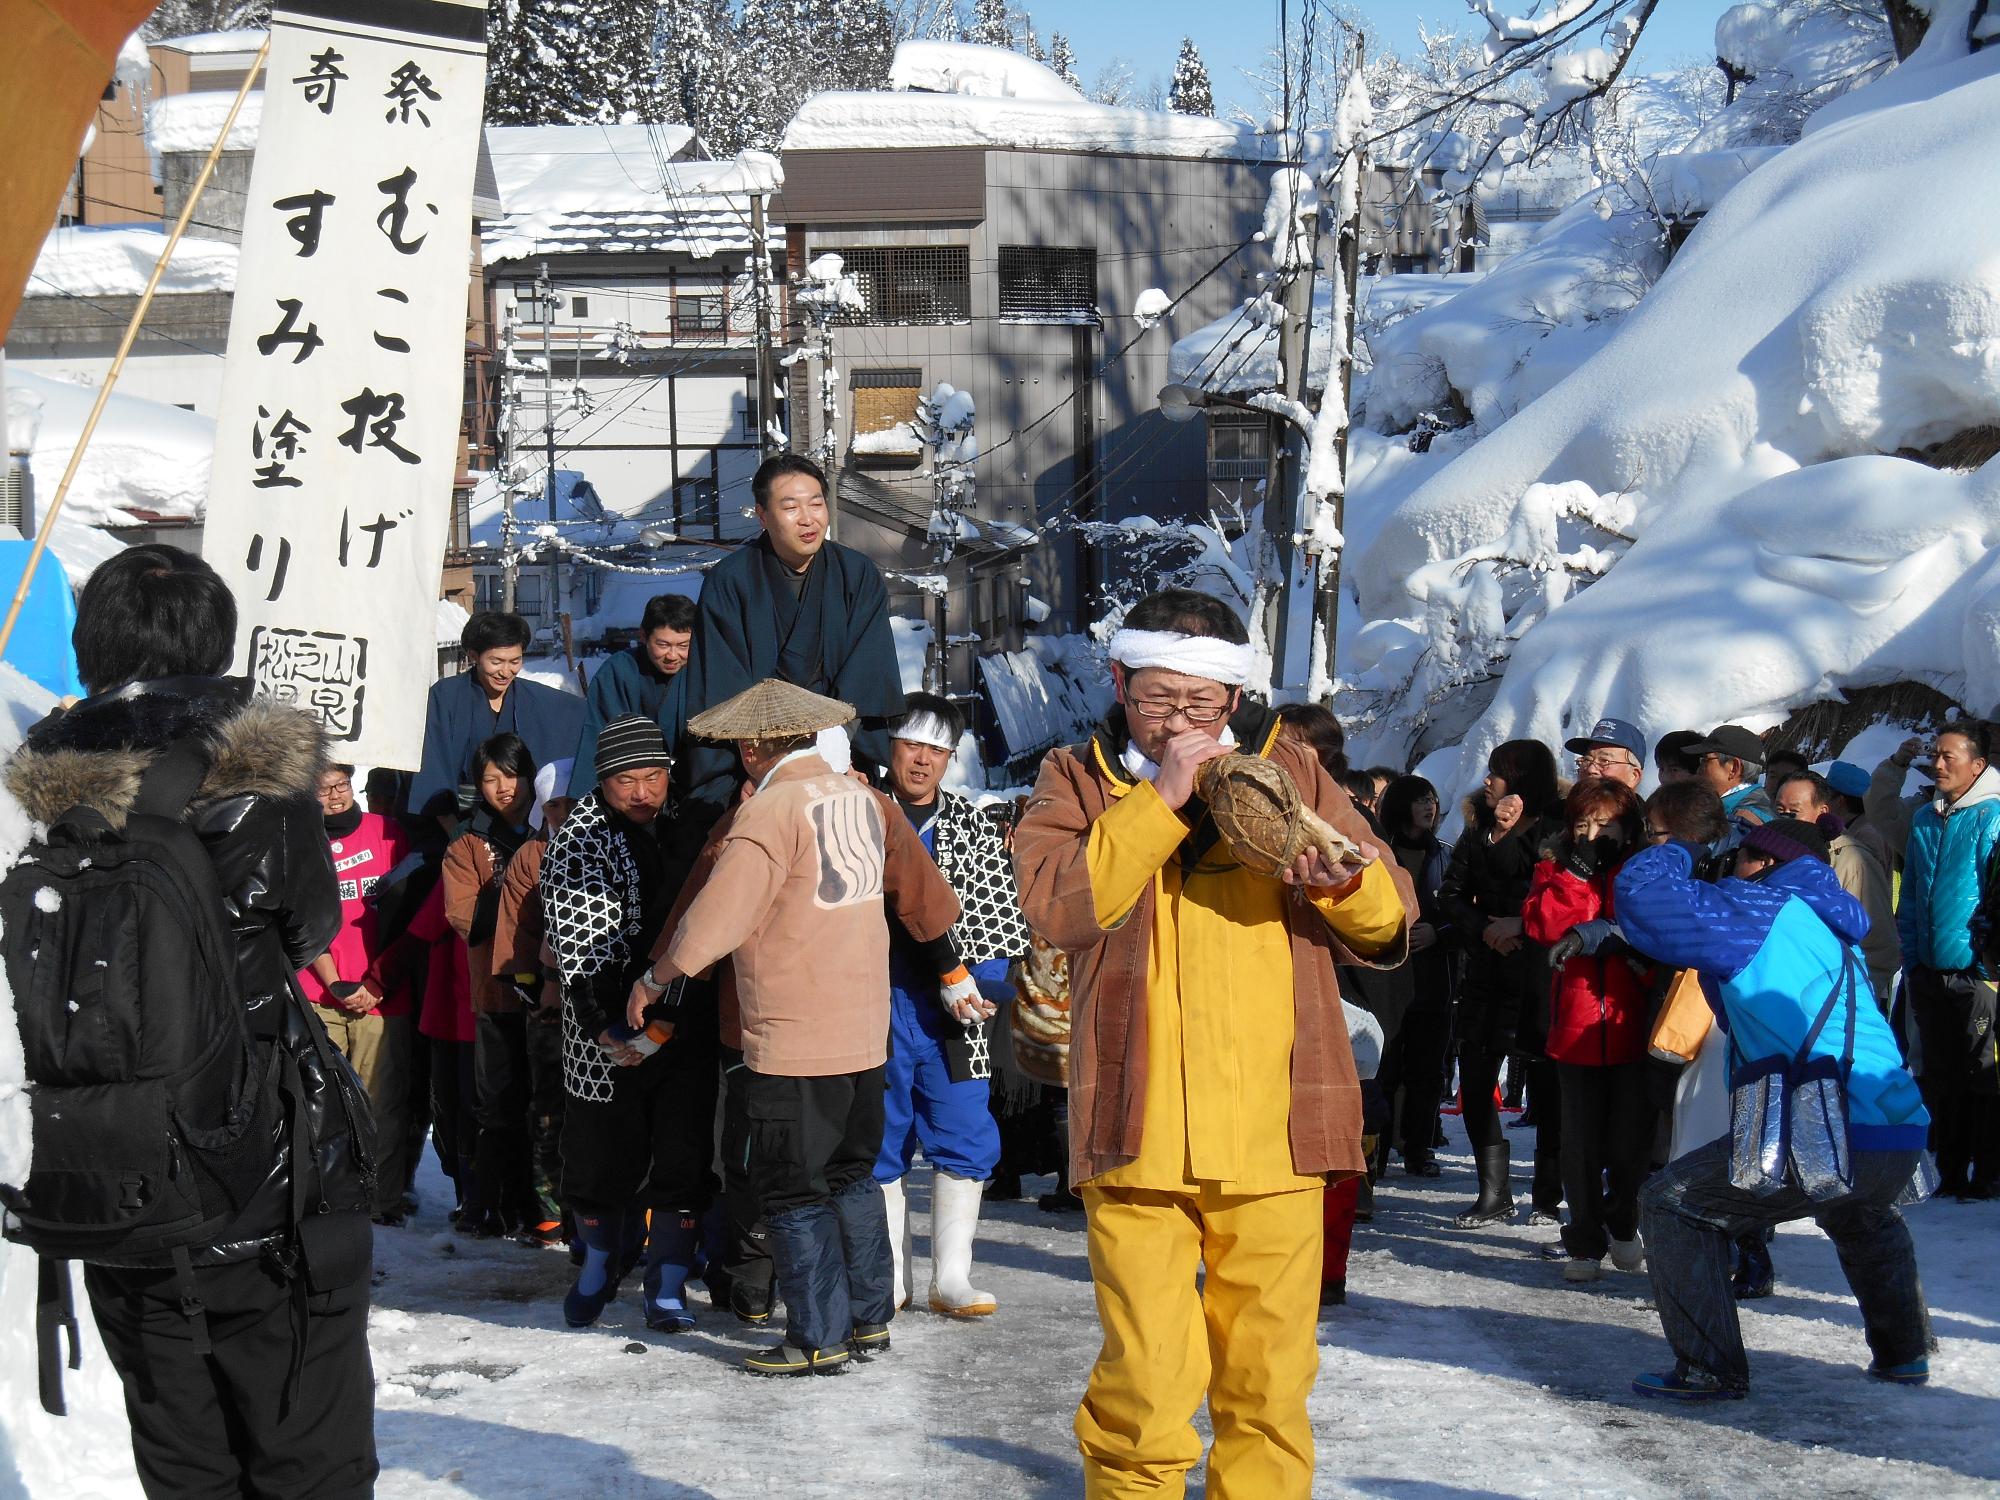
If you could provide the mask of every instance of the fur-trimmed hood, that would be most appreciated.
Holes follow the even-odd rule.
[[[242,797],[284,798],[314,793],[327,756],[323,731],[313,716],[284,703],[249,696],[246,682],[221,679],[170,679],[133,685],[85,700],[38,723],[4,770],[5,786],[35,821],[49,823],[79,804],[97,811],[114,827],[121,827],[136,799],[142,775],[167,745],[195,736],[207,742],[213,761],[193,801],[197,806]]]

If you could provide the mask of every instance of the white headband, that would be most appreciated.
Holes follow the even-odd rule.
[[[546,803],[568,795],[568,787],[574,764],[573,758],[563,758],[545,764],[539,768],[534,781],[535,800],[530,815],[530,825],[537,828],[544,826]]]
[[[1253,661],[1251,648],[1213,637],[1188,635],[1177,632],[1119,629],[1112,637],[1108,649],[1112,659],[1130,670],[1153,668],[1170,670],[1232,686],[1242,686],[1250,677]]]
[[[920,710],[905,717],[891,732],[891,738],[931,747],[946,752],[955,751],[956,743],[949,726],[939,715],[927,710]]]

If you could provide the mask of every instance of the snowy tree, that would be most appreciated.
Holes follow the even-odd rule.
[[[144,24],[143,34],[147,39],[158,40],[210,32],[268,27],[270,0],[165,0]]]
[[[595,81],[599,122],[659,122],[667,117],[660,55],[656,43],[660,8],[655,0],[595,0],[589,23],[605,65],[603,75]]]
[[[1080,91],[1082,87],[1076,68],[1075,57],[1067,37],[1062,32],[1054,32],[1051,36],[1049,66],[1062,80]]]
[[[1087,97],[1096,103],[1112,107],[1137,107],[1140,95],[1132,66],[1123,59],[1113,58],[1097,71],[1087,92]]]
[[[1026,54],[1031,60],[1046,64],[1049,59],[1046,51],[1043,47],[1031,21],[1027,26],[1023,48]]]
[[[740,59],[730,0],[665,0],[660,9],[661,95],[666,118],[686,124],[719,156],[735,155],[747,141],[751,109]]]
[[[1014,44],[1005,0],[976,0],[972,20],[966,28],[962,39],[968,43],[1000,47],[1010,47]]]
[[[1214,103],[1209,74],[1192,38],[1184,37],[1173,75],[1167,106],[1172,112],[1213,117]]]

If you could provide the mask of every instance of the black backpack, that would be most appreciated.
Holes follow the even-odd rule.
[[[56,1323],[69,1326],[75,1367],[75,1333],[63,1260],[118,1267],[174,1267],[191,1297],[190,1249],[204,1246],[231,1223],[269,1170],[277,1108],[275,1070],[260,1075],[242,1004],[236,951],[217,874],[201,840],[180,820],[209,765],[205,750],[189,742],[168,748],[146,772],[126,824],[118,830],[93,808],[75,807],[57,819],[0,881],[0,954],[14,998],[32,1107],[32,1163],[24,1185],[0,1187],[5,1237],[41,1254],[45,1389]]]

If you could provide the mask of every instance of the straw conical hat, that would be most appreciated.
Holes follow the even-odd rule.
[[[850,705],[774,678],[770,678],[691,718],[688,723],[689,731],[706,739],[734,741],[781,739],[809,735],[846,724],[857,716]]]

